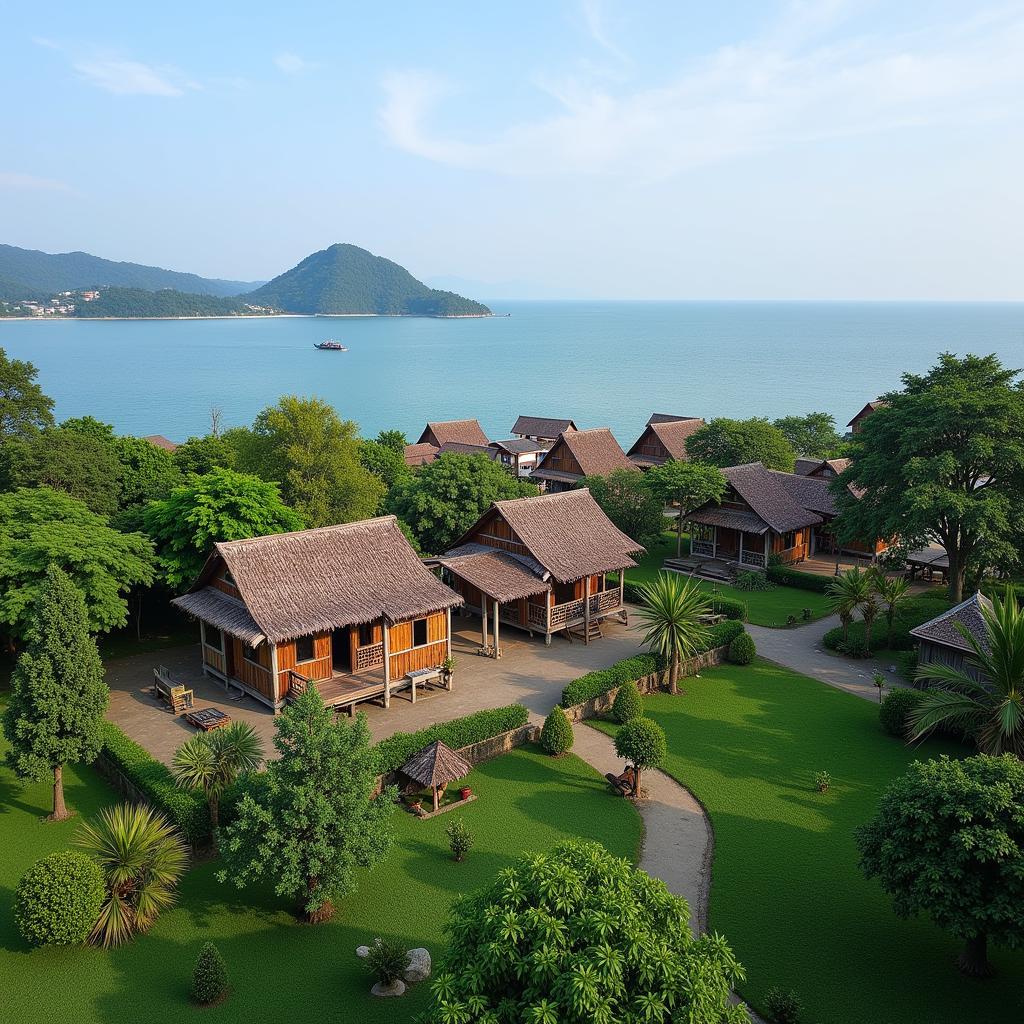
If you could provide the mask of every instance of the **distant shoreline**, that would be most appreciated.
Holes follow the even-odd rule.
[[[179,321],[224,320],[278,319],[291,318],[391,318],[422,319],[476,319],[497,317],[495,313],[438,315],[422,314],[327,313],[304,314],[288,313],[277,314],[247,314],[145,317],[86,317],[64,316],[28,316],[0,317],[0,324],[7,322],[26,321],[31,322],[64,321],[111,322],[118,321]]]

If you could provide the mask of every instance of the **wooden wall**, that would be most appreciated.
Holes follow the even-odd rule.
[[[662,459],[666,460],[670,458],[669,452],[649,426],[627,454],[644,457]]]
[[[223,560],[219,560],[217,567],[214,571],[214,574],[209,583],[211,587],[237,599],[241,599],[240,593],[237,587],[233,583],[229,582],[224,577],[227,572],[227,568]]]
[[[556,444],[549,451],[542,463],[543,468],[582,476],[583,472],[577,461],[568,448],[563,439],[560,438]]]
[[[448,652],[447,612],[440,612],[427,616],[427,644],[417,648],[413,648],[413,621],[398,623],[390,627],[388,631],[390,658],[390,678],[396,681],[412,670],[436,667],[442,663]]]
[[[245,660],[243,656],[245,646],[239,638],[226,636],[226,641],[233,645],[233,673],[235,677],[270,700],[276,700],[272,681],[270,645],[263,643],[257,649],[259,660],[258,666]]]
[[[296,644],[294,640],[285,642],[277,646],[279,691],[279,699],[283,699],[287,694],[290,687],[289,670],[293,670],[310,679],[329,679],[333,675],[331,633],[314,634],[314,660],[301,663],[296,663]]]
[[[805,559],[810,555],[810,549],[811,527],[806,527],[795,532],[795,543],[793,548],[787,550],[783,548],[783,535],[772,532],[771,537],[771,552],[780,556],[784,562],[793,562]]]
[[[226,673],[224,655],[211,648],[204,643],[201,644],[202,655],[204,664],[222,674]],[[225,636],[225,641],[230,643],[230,637]]]

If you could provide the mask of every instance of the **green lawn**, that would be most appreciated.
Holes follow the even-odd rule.
[[[444,830],[450,814],[426,822],[396,811],[399,844],[384,864],[363,876],[357,892],[341,904],[334,920],[322,926],[302,926],[270,892],[239,891],[215,880],[216,863],[206,863],[189,872],[181,888],[179,906],[162,916],[150,933],[113,952],[81,948],[30,950],[22,942],[12,921],[11,902],[17,879],[36,858],[69,845],[76,823],[46,824],[39,819],[48,809],[49,789],[44,785],[20,786],[5,767],[0,770],[0,975],[3,979],[0,1018],[26,1024],[146,1022],[156,1024],[202,1018],[209,1021],[408,1021],[424,1006],[429,992],[423,984],[402,1000],[375,1000],[367,993],[372,982],[353,950],[378,935],[439,953],[449,905],[456,894],[482,886],[522,851],[542,849],[571,836],[599,840],[616,854],[637,859],[642,822],[629,802],[610,798],[606,785],[583,761],[571,756],[553,760],[528,747],[479,766],[468,780],[480,798],[459,813],[476,836],[476,845],[462,864],[451,862]],[[201,943],[209,938],[216,942],[227,960],[235,992],[224,1006],[199,1012],[187,1002],[191,969]],[[88,769],[66,772],[68,804],[86,816],[114,798],[102,779]]]
[[[728,585],[699,580],[698,585],[709,593],[742,601],[747,605],[749,622],[763,626],[784,626],[790,614],[802,621],[803,610],[809,607],[815,620],[831,613],[824,594],[785,586],[776,586],[772,590],[755,592],[742,591]],[[676,540],[674,532],[666,531],[658,541],[648,545],[647,551],[636,568],[627,570],[626,579],[633,582],[648,582],[655,579],[666,557],[675,557]],[[689,550],[689,537],[684,533],[682,550],[685,557]]]
[[[756,1008],[771,985],[795,989],[804,1002],[806,1024],[960,1024],[1021,1019],[1024,953],[993,952],[998,978],[983,983],[963,979],[952,964],[960,944],[926,920],[899,921],[877,883],[865,880],[858,871],[853,829],[874,813],[882,789],[915,758],[965,750],[936,742],[913,750],[878,729],[876,705],[760,660],[747,667],[723,666],[684,681],[685,696],[656,695],[646,698],[647,712],[667,730],[669,753],[666,770],[694,792],[712,817],[715,839],[710,915],[712,928],[726,935],[749,974],[743,993]],[[830,771],[834,783],[826,795],[815,792],[812,778],[821,768]]]

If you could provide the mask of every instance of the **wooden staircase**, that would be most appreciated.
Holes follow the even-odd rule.
[[[589,622],[589,632],[586,625],[580,625],[571,630],[566,630],[571,642],[574,638],[581,639],[588,643],[603,638],[603,633],[600,620],[594,619]]]

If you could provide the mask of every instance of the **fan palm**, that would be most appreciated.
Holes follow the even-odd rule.
[[[203,792],[208,802],[211,825],[215,831],[219,823],[219,803],[221,794],[244,772],[257,770],[264,760],[264,750],[262,741],[251,725],[241,722],[233,722],[226,727],[212,732],[198,734],[184,743],[176,752],[173,759],[172,770],[179,785],[186,788]]]
[[[870,597],[871,593],[870,581],[866,573],[856,567],[843,572],[830,583],[827,593],[827,598],[832,611],[838,615],[843,627],[844,645],[848,639],[849,626],[858,611]]]
[[[700,618],[709,611],[709,602],[706,595],[694,581],[685,580],[675,573],[660,573],[654,582],[639,585],[640,600],[639,619],[645,632],[644,643],[663,657],[668,668],[668,682],[670,693],[678,693],[678,680],[681,660],[696,653],[707,639],[708,630]]]
[[[873,625],[881,609],[876,598],[876,594],[871,592],[861,606],[861,615],[865,630],[865,652],[870,654],[871,646],[871,636]]]
[[[909,581],[904,577],[889,577],[882,571],[876,567],[872,572],[872,585],[876,594],[885,606],[885,617],[887,628],[887,644],[891,643],[894,624],[896,616],[906,603],[909,598]]]
[[[188,847],[166,818],[144,805],[122,804],[104,809],[94,823],[83,822],[76,837],[77,844],[85,848],[97,861],[105,877],[107,895],[89,941],[106,947],[116,946],[149,927],[161,912],[173,904],[175,886],[187,867]]]
[[[958,623],[956,627],[970,647],[969,664],[985,681],[980,682],[966,671],[938,663],[929,663],[918,667],[916,678],[931,684],[920,703],[908,714],[910,740],[919,739],[938,726],[947,725],[962,729],[974,736],[980,753],[995,755],[1010,753],[1024,759],[1024,612],[1008,587],[1002,600],[995,598],[990,607],[983,604],[981,609],[986,635],[984,643]]]

